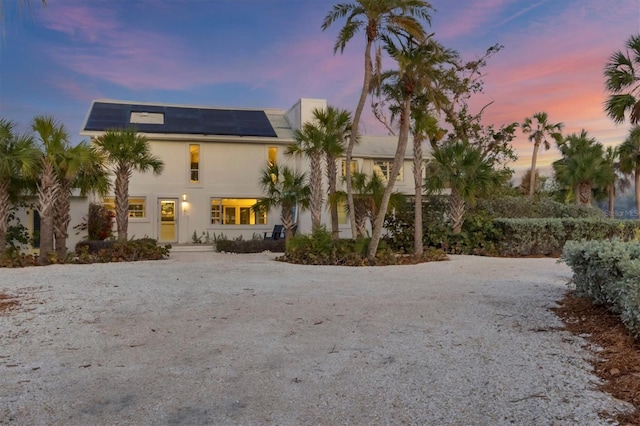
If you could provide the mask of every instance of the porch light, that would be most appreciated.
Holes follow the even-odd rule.
[[[186,192],[185,194],[184,192],[182,195],[182,200],[183,202],[187,202],[188,201],[187,196]]]

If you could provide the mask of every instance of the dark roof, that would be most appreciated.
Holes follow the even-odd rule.
[[[120,129],[132,127],[142,133],[193,134],[235,136],[278,137],[264,111],[260,110],[243,110],[206,108],[135,104],[95,101],[92,106],[84,128],[85,131],[105,131],[109,129]],[[164,114],[163,124],[131,123],[131,113],[137,113]]]

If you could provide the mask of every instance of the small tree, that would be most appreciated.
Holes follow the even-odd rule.
[[[255,211],[269,211],[274,208],[281,208],[281,219],[282,223],[285,228],[285,240],[288,240],[292,236],[295,225],[294,209],[298,209],[303,210],[309,208],[310,200],[310,189],[306,182],[306,174],[295,172],[287,166],[280,166],[276,163],[265,167],[261,172],[259,184],[265,195],[251,208]]]
[[[429,193],[437,193],[447,188],[451,191],[449,196],[450,218],[453,232],[457,235],[461,232],[465,217],[467,205],[474,205],[478,198],[490,194],[494,189],[502,184],[504,176],[493,169],[490,161],[483,157],[481,149],[470,145],[465,141],[458,141],[445,144],[435,149],[433,153],[433,158],[428,165],[427,172],[426,187]]]
[[[589,137],[584,128],[580,134],[572,134],[566,137],[562,143],[557,145],[563,157],[552,164],[556,179],[559,183],[572,192],[575,204],[590,205],[593,195],[593,189],[606,187],[609,181],[611,170],[605,159],[603,146],[593,138]]]
[[[163,161],[153,155],[146,137],[137,133],[134,128],[109,130],[96,139],[95,143],[101,154],[105,156],[106,162],[110,164],[115,177],[115,206],[118,240],[126,242],[128,233],[129,181],[134,171],[143,172],[152,171],[156,176],[160,174],[164,167]]]

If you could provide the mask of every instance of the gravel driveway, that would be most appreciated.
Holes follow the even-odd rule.
[[[624,409],[624,404],[594,389],[598,382],[586,360],[590,355],[583,340],[559,329],[562,323],[547,309],[563,296],[571,270],[553,259],[512,259],[454,256],[448,261],[415,265],[359,268],[305,266],[274,262],[274,254],[234,255],[211,253],[174,253],[169,260],[118,264],[58,265],[20,269],[0,269],[0,291],[22,298],[21,307],[0,316],[0,424],[51,425],[234,425],[275,424],[282,425],[397,424],[434,425],[608,425],[597,413]]]

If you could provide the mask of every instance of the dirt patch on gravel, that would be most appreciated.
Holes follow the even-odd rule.
[[[18,300],[14,297],[10,295],[4,293],[0,293],[0,314],[2,314],[7,311],[17,308],[20,304]]]

